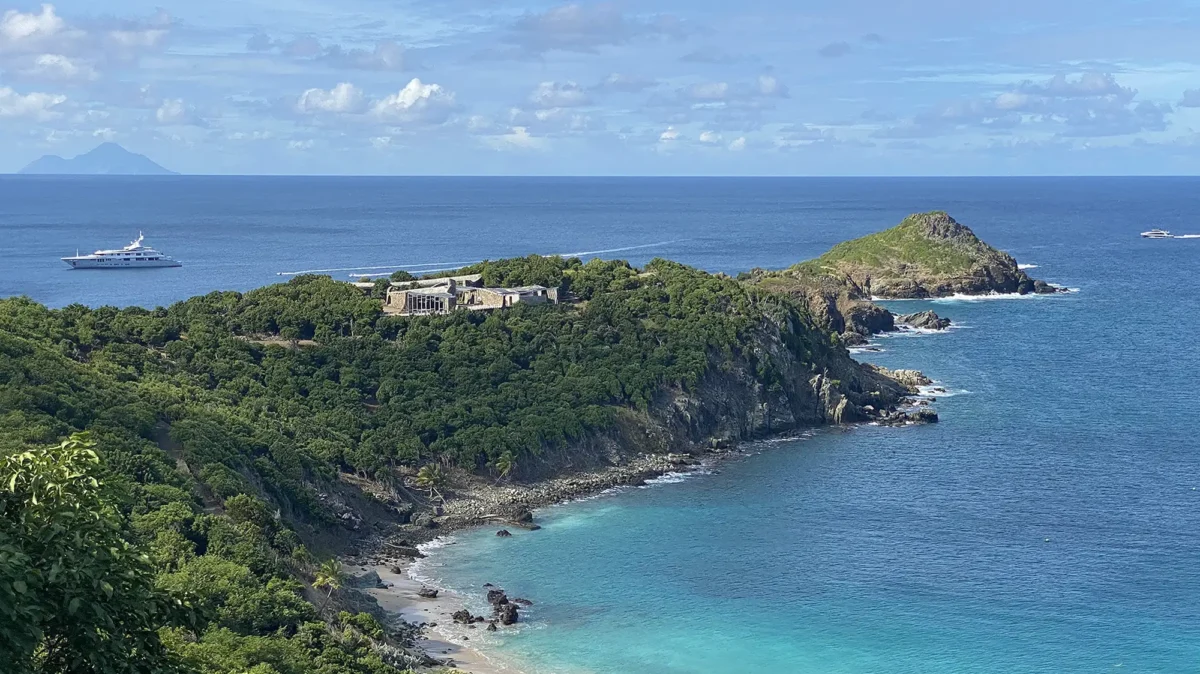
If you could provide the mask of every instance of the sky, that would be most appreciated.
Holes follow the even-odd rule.
[[[45,153],[71,157],[111,140],[180,172],[209,174],[722,175],[1195,175],[1200,169],[1200,0],[1010,0],[1004,4],[958,0],[650,0],[619,2],[508,2],[496,0],[60,0],[45,4],[0,0],[0,172],[13,172]]]

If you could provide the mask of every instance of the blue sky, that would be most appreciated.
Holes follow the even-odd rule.
[[[1002,4],[955,0],[739,0],[670,0],[615,2],[498,2],[494,0],[208,0],[188,3],[147,0],[61,0],[48,4],[0,0],[0,171],[13,171],[44,153],[72,156],[110,139],[179,171],[195,173],[657,175],[907,175],[1200,174],[1200,3],[1193,0],[1011,0]]]

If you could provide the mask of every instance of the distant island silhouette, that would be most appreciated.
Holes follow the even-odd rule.
[[[46,155],[36,160],[20,170],[18,174],[37,175],[177,175],[177,173],[161,166],[143,155],[130,152],[118,144],[109,142],[102,144],[90,151],[70,159],[55,155]]]

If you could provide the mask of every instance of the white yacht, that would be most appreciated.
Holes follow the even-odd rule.
[[[140,232],[139,237],[133,242],[121,249],[107,250],[98,250],[91,254],[60,258],[74,269],[181,267],[182,263],[152,248],[142,245],[144,237]]]
[[[1173,238],[1173,236],[1166,230],[1156,228],[1140,234],[1144,238],[1162,239],[1169,238]]]

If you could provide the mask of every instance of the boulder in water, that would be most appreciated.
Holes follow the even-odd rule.
[[[951,320],[940,317],[933,310],[929,310],[900,316],[896,319],[900,323],[915,328],[933,330],[943,330],[947,328],[951,325]]]

